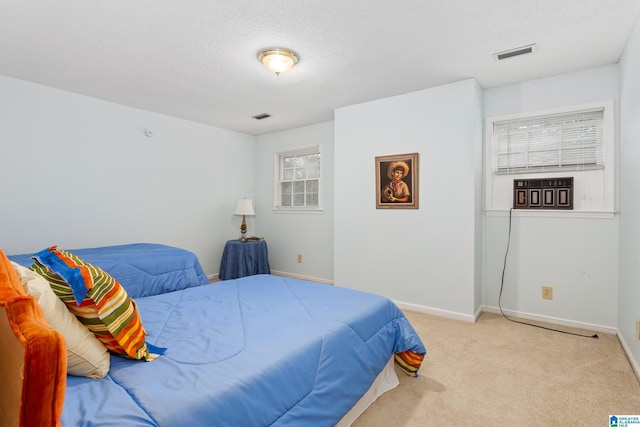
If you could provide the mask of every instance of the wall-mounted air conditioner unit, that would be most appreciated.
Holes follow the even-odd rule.
[[[573,209],[573,195],[574,181],[573,177],[564,177],[560,178],[526,179],[515,179],[513,187],[513,209]]]

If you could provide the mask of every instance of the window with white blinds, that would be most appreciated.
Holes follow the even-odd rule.
[[[604,169],[604,107],[580,111],[493,122],[493,139],[496,152],[494,170],[496,174],[510,174],[580,170]]]
[[[279,153],[276,154],[276,169],[275,206],[275,210],[317,210],[321,209],[320,198],[321,170],[321,146],[312,146]]]

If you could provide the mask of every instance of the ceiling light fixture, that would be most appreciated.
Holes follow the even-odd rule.
[[[283,48],[269,48],[259,52],[258,59],[268,69],[278,75],[291,69],[298,61],[297,55],[291,50]]]

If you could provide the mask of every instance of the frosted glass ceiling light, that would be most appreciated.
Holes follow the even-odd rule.
[[[288,49],[282,48],[269,48],[258,53],[258,60],[261,61],[266,68],[277,75],[281,73],[289,70],[298,62],[298,58],[294,52]]]

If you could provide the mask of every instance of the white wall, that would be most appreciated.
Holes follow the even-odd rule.
[[[334,211],[333,207],[334,171],[334,122],[326,122],[319,124],[258,136],[256,152],[256,191],[255,202],[257,234],[266,238],[269,250],[270,267],[273,273],[285,273],[290,276],[332,283],[333,279],[333,233]],[[278,152],[321,144],[322,187],[321,191],[323,211],[311,213],[291,212],[286,213],[274,212],[274,158]],[[297,254],[302,255],[302,263],[297,262]]]
[[[621,114],[620,137],[620,232],[619,266],[618,327],[624,344],[633,356],[636,372],[640,377],[640,342],[635,336],[635,325],[640,316],[640,169],[637,163],[640,157],[640,23],[635,26],[634,31],[627,44],[620,66],[620,86],[621,90],[620,107]]]
[[[123,106],[6,77],[0,76],[0,227],[0,247],[8,254],[33,252],[54,244],[66,249],[136,242],[157,242],[186,248],[196,253],[208,274],[217,274],[224,242],[239,235],[240,219],[232,215],[237,197],[253,194],[255,181],[253,170],[255,137]],[[154,135],[151,139],[144,135],[145,128],[153,129]]]
[[[525,314],[531,314],[616,329],[618,271],[617,267],[618,245],[618,218],[608,219],[588,217],[526,217],[519,211],[513,219],[510,250],[507,262],[501,308]],[[612,65],[544,79],[535,80],[484,90],[484,115],[488,117],[556,108],[604,100],[613,100],[616,110],[619,90],[618,65]],[[488,306],[497,307],[508,229],[508,210],[500,216],[486,216],[484,231],[484,281],[485,301]],[[553,286],[553,300],[542,300],[541,285]],[[485,167],[490,168],[490,145],[485,141]]]
[[[335,115],[335,183],[334,266],[335,284],[385,295],[399,302],[411,304],[426,311],[447,312],[452,315],[472,319],[479,306],[476,289],[480,278],[477,248],[480,235],[481,198],[479,194],[482,168],[481,90],[475,79],[471,79],[426,90],[338,109]],[[419,209],[375,209],[375,156],[419,152]]]

